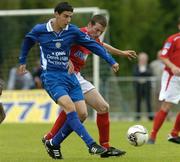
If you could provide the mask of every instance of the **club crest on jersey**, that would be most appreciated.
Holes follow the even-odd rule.
[[[169,49],[171,45],[171,43],[167,42],[166,44],[165,42],[164,48],[165,48]]]
[[[56,42],[55,44],[56,48],[60,48],[61,47],[61,43],[60,42]]]

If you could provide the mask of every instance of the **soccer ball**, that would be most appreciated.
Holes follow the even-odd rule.
[[[133,125],[135,126],[131,126],[128,130],[127,132],[127,136],[128,142],[132,145],[137,146],[141,146],[147,142],[148,140],[148,132],[146,128],[144,126],[140,125]]]

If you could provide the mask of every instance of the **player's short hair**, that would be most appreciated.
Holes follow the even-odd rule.
[[[107,26],[107,18],[106,20],[105,16],[101,15],[95,15],[91,18],[90,22],[93,26],[94,25],[97,23],[101,24],[104,28],[105,27]]]
[[[54,9],[54,12],[58,12],[60,14],[65,11],[68,11],[73,12],[73,7],[67,2],[61,2],[59,3],[58,3]]]

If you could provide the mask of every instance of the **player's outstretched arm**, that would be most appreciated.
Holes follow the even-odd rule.
[[[131,50],[127,50],[123,51],[116,48],[106,43],[103,43],[103,45],[111,54],[119,56],[124,56],[129,58],[127,59],[131,59],[130,60],[138,57],[137,56],[137,55],[135,51]]]
[[[111,55],[106,51],[104,47],[97,42],[86,34],[82,32],[78,29],[79,30],[76,30],[77,37],[76,40],[77,44],[79,44],[90,50],[90,51],[104,59],[104,60],[112,66],[117,63]]]

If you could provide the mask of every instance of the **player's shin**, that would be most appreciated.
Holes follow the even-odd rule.
[[[178,113],[176,117],[176,119],[172,132],[171,130],[171,134],[173,137],[177,137],[180,131],[180,113]]]
[[[50,139],[54,137],[63,125],[65,123],[66,119],[66,114],[64,110],[62,110],[59,115],[54,124],[50,132],[46,134],[48,135],[45,136],[45,138],[49,140]]]
[[[96,120],[97,124],[99,133],[99,142],[101,146],[102,144],[102,146],[107,148],[110,147],[109,144],[110,126],[109,117],[109,112],[101,114],[98,113],[97,116],[97,122]]]
[[[167,115],[167,112],[166,112],[161,109],[159,112],[158,111],[156,115],[155,115],[153,127],[150,137],[150,139],[151,139],[155,140],[156,138],[156,136],[165,119]]]
[[[80,121],[76,112],[71,112],[67,114],[67,121],[72,130],[74,131],[81,137],[88,147],[89,147],[93,144],[91,143],[95,143],[95,142],[88,133],[85,128]]]

